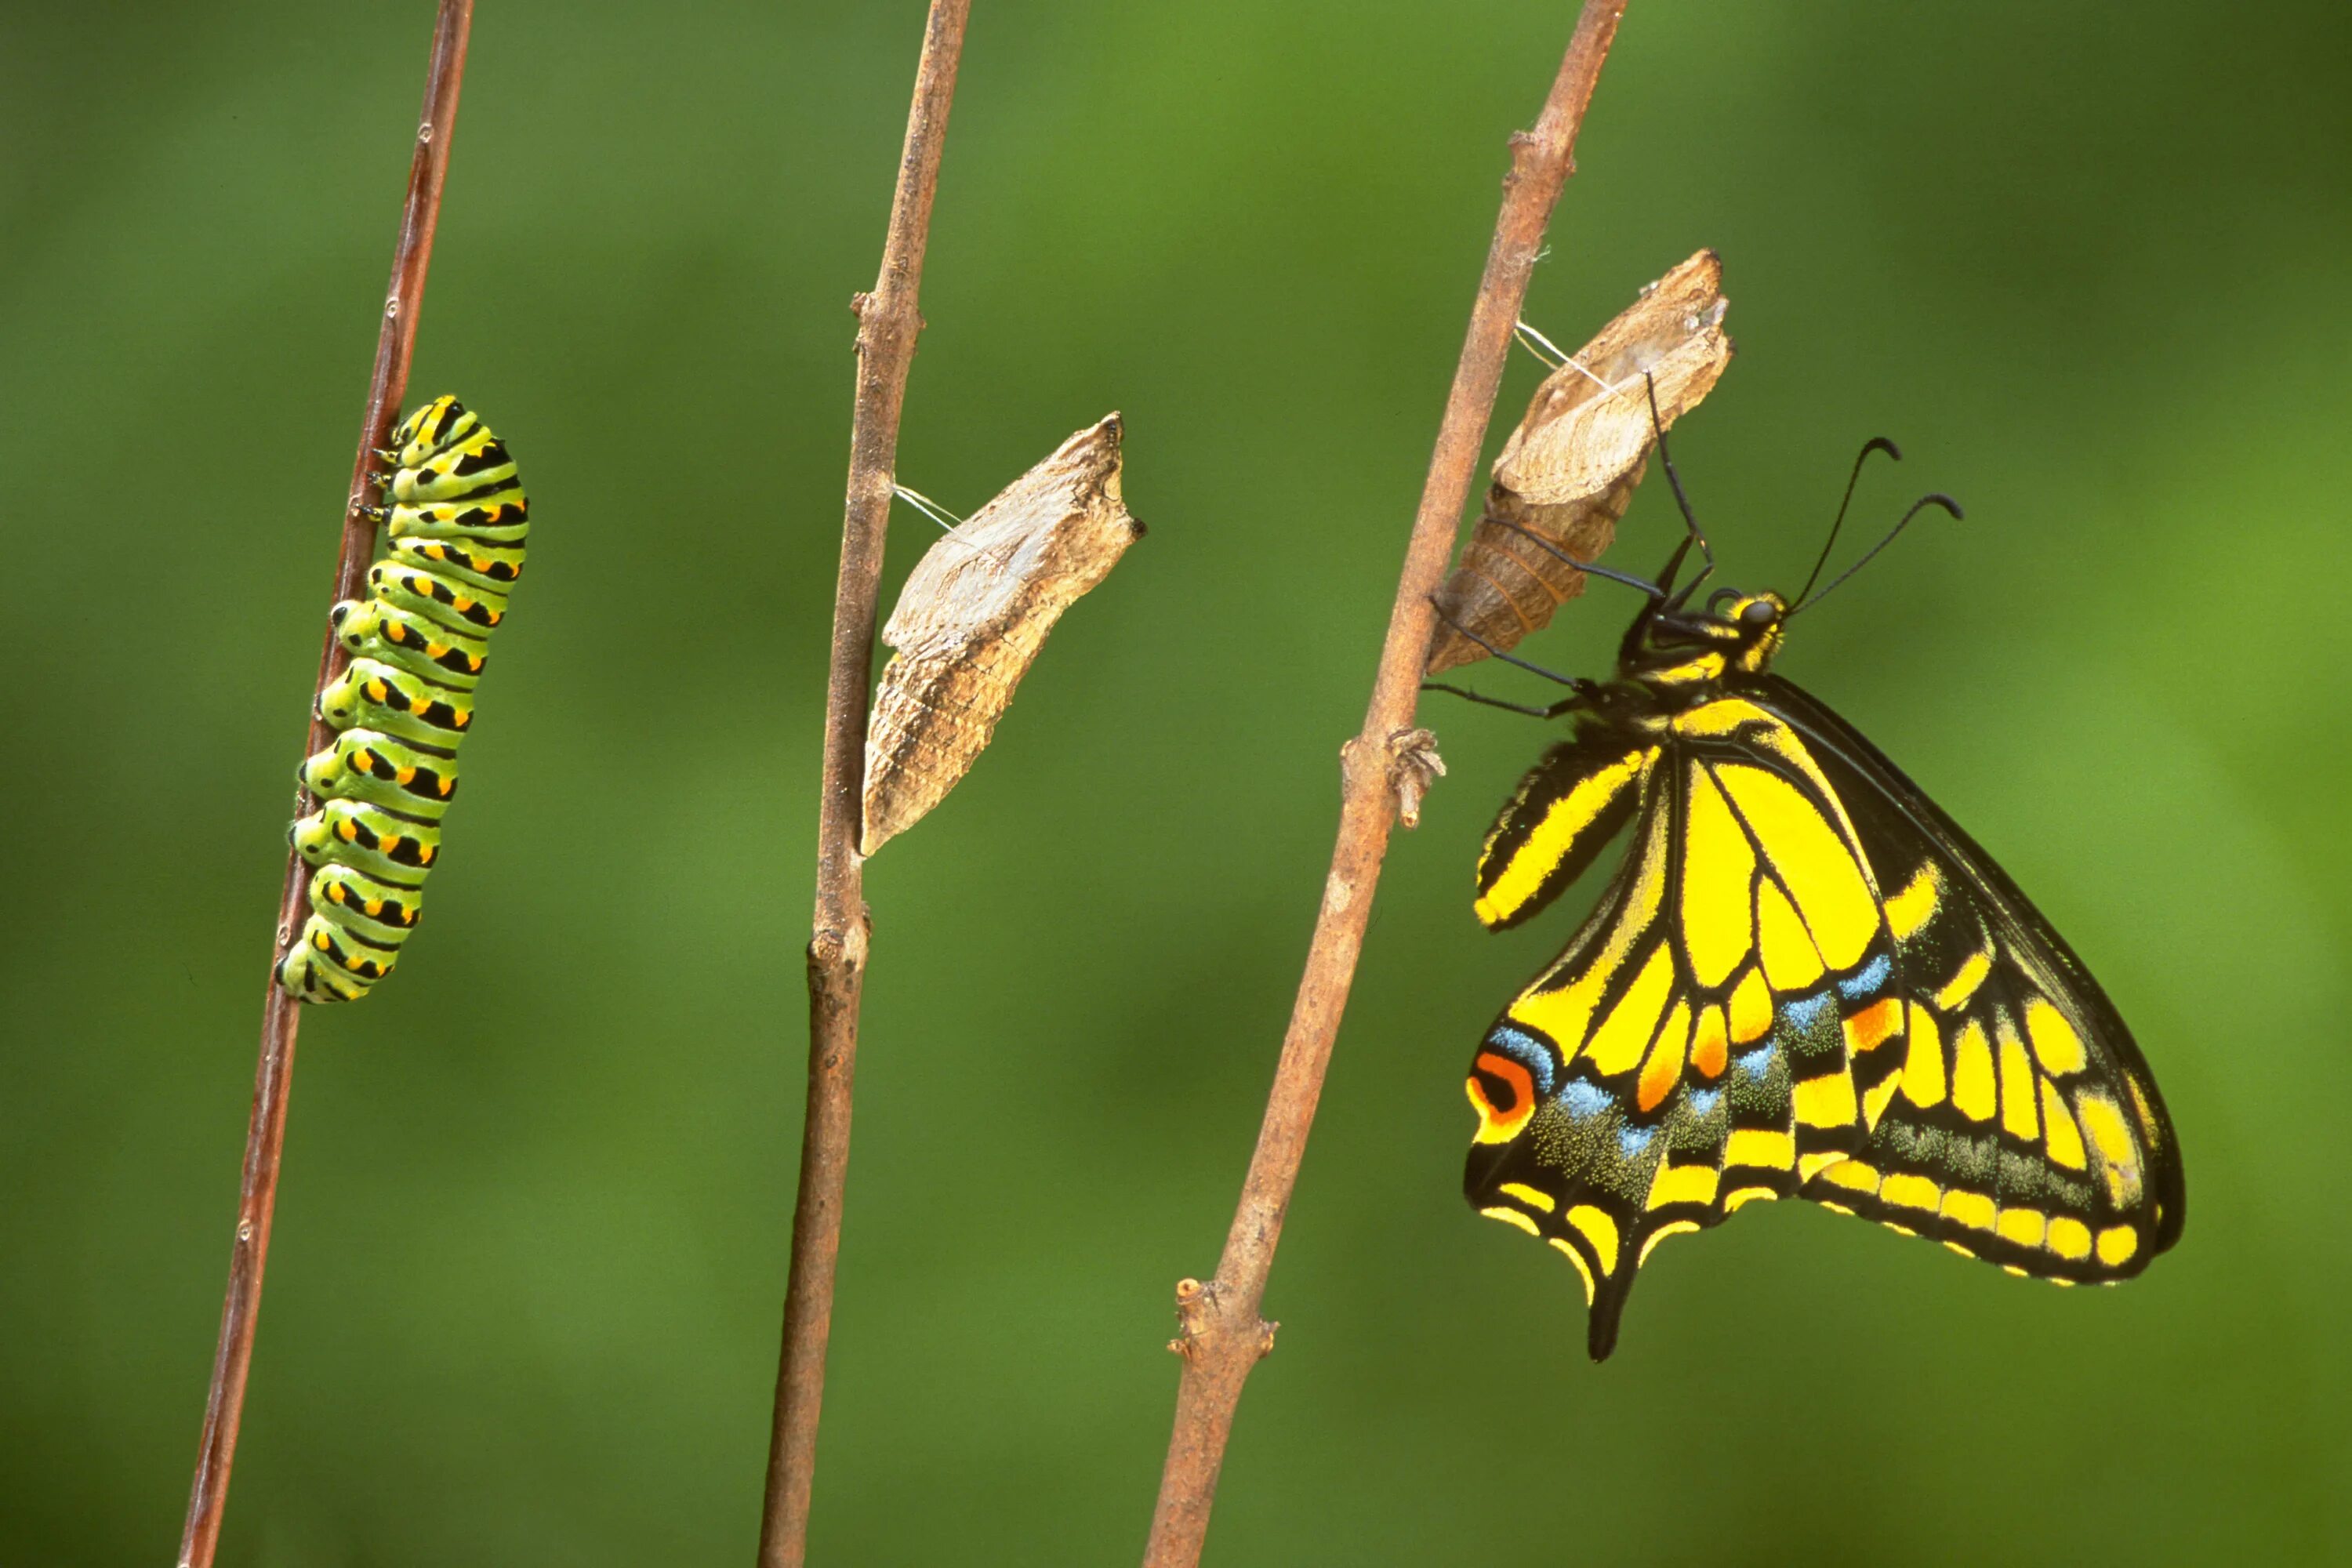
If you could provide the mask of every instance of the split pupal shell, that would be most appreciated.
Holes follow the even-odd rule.
[[[910,574],[881,637],[896,653],[882,674],[867,733],[861,853],[867,856],[930,811],[972,764],[1060,615],[1103,579],[1144,527],[1128,513],[1120,495],[1122,425],[1116,413],[1074,436],[971,518],[933,544]]]
[[[1527,536],[1531,533],[1569,555],[1590,561],[1610,544],[1655,441],[1649,387],[1654,384],[1657,421],[1667,426],[1704,399],[1731,359],[1734,344],[1725,331],[1720,260],[1712,250],[1701,250],[1657,280],[1538,387],[1526,416],[1497,458],[1484,513],[1437,600],[1446,616],[1506,650],[1548,623],[1559,605],[1582,592],[1585,575]],[[1433,674],[1484,658],[1486,651],[1441,622],[1426,668]]]

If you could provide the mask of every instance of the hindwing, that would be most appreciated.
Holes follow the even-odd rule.
[[[1907,1026],[1903,1076],[1843,1187],[1858,1213],[1916,1228],[1964,1252],[2066,1284],[2133,1276],[2179,1239],[2185,1219],[2185,1183],[2177,1140],[2152,1074],[2117,1011],[2081,960],[1997,863],[1858,731],[1795,685],[1769,675],[1759,681],[1758,701],[1797,734],[1846,803],[1866,857],[1885,889],[1884,906],[1898,951]],[[1939,1187],[1931,1217],[1920,1213],[1931,1180]]]
[[[1467,1088],[1479,1119],[1465,1183],[1475,1207],[1543,1237],[1570,1258],[1588,1285],[1591,1353],[1606,1356],[1635,1272],[1664,1237],[1712,1226],[1748,1201],[1796,1194],[1936,1238],[2023,1272],[2073,1282],[2133,1274],[2178,1235],[2182,1205],[2177,1150],[2151,1079],[2113,1006],[2012,882],[1864,740],[1796,688],[1768,676],[1656,721],[1655,743],[1633,744],[1599,723],[1546,756],[1501,815],[1480,867],[1478,914],[1491,925],[1516,924],[1566,886],[1626,819],[1634,824],[1625,859],[1563,952],[1507,1007],[1480,1046]]]

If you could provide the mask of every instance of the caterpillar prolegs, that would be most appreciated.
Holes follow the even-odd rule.
[[[422,883],[439,854],[441,821],[458,783],[456,752],[473,718],[473,692],[485,667],[488,634],[499,625],[525,557],[527,500],[503,442],[455,398],[444,395],[411,414],[394,433],[383,503],[367,513],[386,525],[388,553],[369,569],[367,599],[341,601],[331,613],[336,637],[352,657],[348,668],[318,695],[318,717],[341,732],[332,744],[303,762],[297,777],[321,806],[291,825],[289,840],[316,871],[308,889],[312,913],[278,968],[278,984],[302,1002],[354,1001],[390,972],[420,912]]]

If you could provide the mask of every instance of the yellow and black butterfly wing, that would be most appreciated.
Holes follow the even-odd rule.
[[[1570,739],[1548,750],[1501,810],[1483,846],[1477,873],[1476,915],[1491,931],[1507,930],[1535,916],[1580,879],[1634,815],[1658,747],[1635,743],[1605,725],[1580,726]]]
[[[1600,902],[1559,958],[1507,1006],[1481,1046],[1467,1087],[1479,1121],[1465,1179],[1473,1205],[1548,1240],[1570,1258],[1588,1285],[1592,1355],[1607,1355],[1633,1277],[1660,1239],[1715,1224],[1747,1202],[1794,1194],[1807,1178],[1859,1152],[1867,1134],[1861,1110],[1901,1064],[1870,1010],[1895,955],[1859,848],[1831,790],[1787,730],[1748,702],[1711,702],[1660,723],[1655,742],[1607,750],[1605,727],[1554,751],[1506,808],[1480,866],[1480,917],[1498,927],[1518,915],[1507,893],[1548,894],[1551,860],[1589,858],[1629,791],[1638,800],[1631,847]]]
[[[1797,1194],[1945,1239],[1982,1236],[1972,1250],[2032,1273],[2093,1279],[2132,1272],[2163,1245],[2166,1194],[2177,1235],[2179,1170],[2159,1102],[2115,1013],[2015,888],[1873,749],[1794,688],[1772,681],[1658,719],[1655,742],[1615,741],[1604,725],[1553,751],[1506,807],[1481,861],[1479,916],[1493,927],[1512,923],[1559,890],[1556,865],[1588,863],[1616,822],[1635,818],[1627,858],[1560,957],[1511,1003],[1483,1041],[1467,1086],[1479,1119],[1465,1183],[1474,1206],[1546,1239],[1574,1261],[1589,1289],[1592,1355],[1607,1355],[1634,1273],[1664,1237],[1713,1225],[1748,1201]],[[2027,1138],[2021,1110],[2002,1120],[1999,1083],[2011,1034],[2027,1056],[2037,1117]],[[1958,998],[1950,968],[1974,921],[1996,935],[1979,945],[1991,975]],[[1971,1020],[1995,1055],[1994,1117],[1972,1117],[1980,1107]],[[2071,1123],[2040,1110],[2043,1080],[2063,1100]],[[2077,1067],[2050,1019],[2064,1021],[2083,1047]],[[1943,1063],[1944,1099],[1926,1103],[1933,1061]],[[1874,865],[1901,866],[1906,879],[1883,886]],[[2089,1137],[2076,1169],[2067,1127]],[[2039,1023],[2051,1060],[2033,1056]],[[2025,1213],[2043,1221],[2029,1245]],[[2133,1226],[2131,1249],[2111,1235]]]
[[[1896,957],[1888,992],[1904,999],[1903,1063],[1855,1160],[1813,1176],[1803,1194],[1927,1236],[2017,1271],[2068,1283],[2126,1279],[2179,1239],[2185,1218],[2185,1181],[2177,1139],[2151,1072],[2117,1011],[2070,947],[1997,864],[1866,739],[1792,683],[1768,675],[1757,682],[1756,701],[1796,733],[1843,802],[1876,880]]]

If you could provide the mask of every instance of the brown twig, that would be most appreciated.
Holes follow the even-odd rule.
[[[857,379],[826,701],[813,939],[807,951],[810,1042],[806,1109],[759,1560],[761,1568],[795,1568],[803,1561],[847,1163],[858,1018],[869,936],[859,855],[862,776],[880,575],[906,381],[919,330],[919,286],[970,0],[931,0],[877,285],[856,298]]]
[[[253,1349],[283,1142],[300,1008],[277,984],[274,966],[302,921],[308,865],[289,852],[276,926],[229,1275],[201,1441],[179,1556],[179,1568],[210,1568],[217,1545]],[[405,389],[461,87],[473,0],[440,0],[419,126],[343,524],[343,535],[331,603],[358,596],[375,545],[375,524],[362,510],[372,499],[373,452],[388,441]],[[346,658],[331,628],[323,639],[317,686],[320,690],[341,671]],[[332,732],[313,712],[303,754],[321,749]],[[295,816],[310,810],[313,802],[298,785]]]
[[[1571,168],[1571,147],[1623,10],[1622,0],[1586,0],[1550,95],[1533,131],[1514,136],[1500,214],[1411,536],[1364,728],[1342,748],[1343,803],[1339,836],[1306,967],[1239,1204],[1214,1279],[1181,1281],[1177,1293],[1181,1335],[1171,1346],[1183,1359],[1174,1424],[1145,1558],[1147,1568],[1188,1568],[1199,1561],[1223,1457],[1244,1380],[1271,1345],[1276,1326],[1260,1318],[1263,1295],[1370,916],[1381,865],[1398,809],[1396,769],[1417,744],[1411,723],[1435,622],[1430,598],[1439,585],[1467,497],[1524,296],[1552,209]]]

